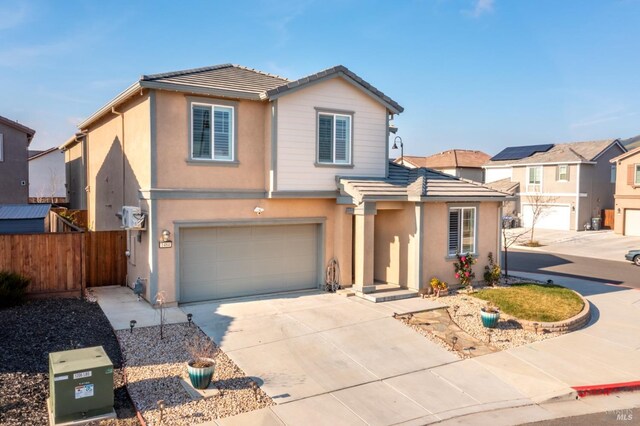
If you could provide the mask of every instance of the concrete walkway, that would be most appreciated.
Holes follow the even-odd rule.
[[[542,244],[542,247],[529,247],[517,245],[510,247],[513,249],[560,254],[625,262],[624,256],[630,249],[640,249],[640,237],[621,236],[610,230],[592,231],[565,231],[541,229],[535,229],[535,240]],[[507,234],[517,234],[523,232],[524,228],[506,229]],[[521,241],[528,241],[528,233]]]

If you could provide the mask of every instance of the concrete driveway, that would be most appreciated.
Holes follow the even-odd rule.
[[[525,405],[533,403],[510,385],[502,381],[480,364],[458,368],[459,359],[393,318],[392,314],[426,309],[437,306],[434,302],[418,299],[375,304],[358,298],[319,293],[298,293],[262,298],[242,299],[183,306],[183,311],[193,313],[195,321],[248,376],[256,377],[262,388],[278,405],[264,412],[245,413],[249,416],[269,416],[274,424],[372,424],[387,425],[408,422],[423,424],[483,410]],[[238,421],[257,422],[259,418],[247,418],[243,421],[240,415]]]
[[[510,247],[525,250],[569,255],[626,262],[623,255],[632,249],[640,249],[640,237],[621,236],[610,230],[592,231],[565,231],[542,229],[535,229],[535,240],[542,244],[542,247],[533,248],[517,245]],[[523,228],[505,230],[508,235],[523,233]],[[529,233],[523,237],[522,241],[528,241]]]

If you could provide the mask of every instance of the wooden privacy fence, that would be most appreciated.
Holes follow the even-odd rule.
[[[602,210],[602,218],[603,228],[613,229],[615,224],[615,213],[614,209],[604,209],[606,210]]]
[[[126,231],[101,231],[96,232],[45,233],[41,234],[14,234],[0,235],[0,270],[15,272],[30,278],[31,282],[26,293],[32,297],[57,295],[62,296],[80,296],[85,287],[124,284],[126,277]]]

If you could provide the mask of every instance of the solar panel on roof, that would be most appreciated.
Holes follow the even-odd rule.
[[[496,155],[490,159],[492,161],[517,160],[528,157],[538,152],[545,152],[551,149],[555,145],[551,144],[544,144],[542,145],[535,145],[514,147],[510,147],[506,148]]]

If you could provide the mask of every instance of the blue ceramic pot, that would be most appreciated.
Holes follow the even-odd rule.
[[[187,365],[188,372],[191,383],[194,388],[199,389],[206,389],[210,385],[214,371],[214,365],[212,360],[211,362],[211,366],[207,367],[196,367],[192,366],[193,361],[189,361]]]
[[[497,312],[485,312],[485,311],[483,307],[481,310],[481,316],[482,322],[484,327],[491,328],[495,328],[499,319],[500,315],[499,311]]]

